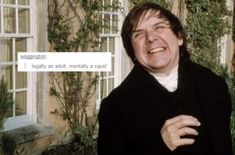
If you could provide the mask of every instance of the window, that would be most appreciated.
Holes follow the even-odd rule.
[[[23,52],[32,51],[33,36],[31,24],[32,12],[32,5],[30,0],[0,0],[0,55],[0,76],[6,80],[9,89],[13,94],[13,98],[15,102],[11,110],[11,114],[9,115],[7,120],[5,124],[5,130],[11,129],[30,124],[34,121],[33,117],[34,113],[32,109],[33,105],[33,97],[32,84],[33,75],[25,72],[18,72],[17,67],[17,52]]]
[[[120,83],[121,60],[121,48],[122,44],[120,36],[120,25],[121,19],[120,21],[121,15],[120,10],[117,6],[121,5],[120,1],[116,0],[103,0],[102,2],[103,6],[104,6],[102,11],[101,12],[101,16],[103,23],[104,27],[100,35],[100,42],[101,40],[100,50],[103,52],[111,52],[112,54],[112,71],[110,72],[103,72],[99,73],[99,80],[97,90],[97,108],[99,108],[99,106],[101,99],[108,95],[112,90],[112,89]]]

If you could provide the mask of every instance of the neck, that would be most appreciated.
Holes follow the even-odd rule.
[[[155,79],[164,87],[169,91],[172,92],[176,90],[178,86],[178,65],[176,66],[170,71],[168,75],[164,74],[154,73],[149,73],[152,74]]]
[[[174,73],[175,72],[177,72],[178,68],[178,64],[177,64],[172,68],[170,69],[172,70],[165,70],[161,72],[162,71],[152,72],[150,71],[151,74],[158,76],[168,76]]]

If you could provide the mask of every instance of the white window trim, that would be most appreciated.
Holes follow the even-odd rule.
[[[36,83],[37,79],[36,73],[28,73],[27,76],[27,114],[25,115],[14,117],[8,118],[4,124],[4,131],[10,130],[29,125],[34,124],[35,124],[37,119],[36,100]],[[37,36],[36,29],[36,1],[34,0],[30,0],[30,25],[30,29],[31,33],[29,34],[23,34],[19,35],[11,34],[2,34],[3,32],[3,27],[2,25],[1,30],[0,37],[7,38],[11,38],[24,37],[28,38],[27,41],[27,50],[32,52],[37,50],[36,49],[37,45],[37,39],[36,41]],[[1,9],[1,22],[3,25],[3,9]],[[18,26],[15,31],[18,32]],[[16,0],[16,4],[17,4],[17,0]],[[13,83],[15,82],[14,80]]]
[[[100,81],[103,80],[107,80],[106,83],[106,93],[108,93],[109,89],[109,84],[107,79],[112,78],[114,79],[114,88],[118,86],[120,84],[121,80],[121,75],[122,75],[121,71],[122,53],[121,54],[122,46],[121,38],[120,34],[122,22],[122,15],[120,10],[117,11],[119,12],[105,11],[101,11],[102,16],[106,15],[104,14],[117,15],[118,17],[118,32],[116,33],[106,33],[102,32],[100,35],[100,38],[105,37],[103,38],[108,37],[106,38],[113,37],[114,39],[114,46],[115,46],[114,50],[114,54],[112,54],[112,58],[114,58],[114,63],[115,63],[113,67],[114,67],[114,75],[110,76],[111,75],[106,76],[102,79],[99,79],[98,81],[98,85],[97,89],[98,93],[96,104],[96,109],[98,110],[100,106],[101,100],[101,86]],[[122,1],[124,0],[119,0],[119,5],[120,3],[122,7],[123,2]],[[107,41],[107,49],[109,49],[109,44]],[[112,15],[110,20],[112,21]],[[99,72],[99,76],[101,75]],[[111,25],[110,25],[111,27],[113,26]],[[105,50],[104,52],[106,52]],[[109,52],[108,50],[107,52]],[[111,2],[112,4],[112,1]]]

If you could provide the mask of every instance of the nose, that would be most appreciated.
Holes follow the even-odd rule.
[[[155,39],[156,41],[158,37],[157,36],[154,32],[150,31],[146,31],[145,34],[146,32],[146,41],[149,42],[153,42]]]

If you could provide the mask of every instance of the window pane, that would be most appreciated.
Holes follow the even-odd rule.
[[[113,0],[112,5],[112,10],[113,12],[117,12],[118,11],[118,7],[119,3],[118,0]]]
[[[26,72],[18,72],[17,70],[17,66],[16,69],[16,80],[15,78],[16,82],[16,89],[22,88],[26,88],[27,86],[27,76]]]
[[[102,92],[101,97],[103,97],[107,96],[107,84],[106,79],[102,80],[101,81],[101,94]]]
[[[2,67],[1,65],[1,76],[4,77],[4,78],[7,83],[7,85],[9,89],[13,89],[13,75],[12,77],[13,71],[12,73],[13,69],[12,68],[14,67],[10,66],[7,66],[3,65]]]
[[[106,79],[104,78],[107,77],[107,72],[101,72],[100,79],[102,80]]]
[[[112,18],[112,32],[114,33],[118,33],[118,16],[117,15],[113,15]]]
[[[15,4],[15,0],[3,0],[3,3],[8,4]]]
[[[105,11],[110,11],[111,6],[111,2],[110,1],[112,0],[104,0]]]
[[[29,0],[18,0],[18,4],[21,5],[29,5]]]
[[[103,52],[107,52],[107,38],[101,38],[101,49],[99,49]]]
[[[114,58],[113,56],[111,61],[113,62],[111,62],[112,64],[111,70],[112,69],[110,73],[109,71],[109,76],[113,76],[114,74],[114,66],[115,68],[114,63]]]
[[[10,39],[1,39],[0,37],[0,50],[1,48],[0,54],[0,58],[1,62],[6,62],[13,61],[12,54],[13,53],[12,48],[12,40]]]
[[[110,15],[109,14],[105,14],[104,17],[104,33],[110,33]]]
[[[26,114],[26,108],[27,110],[26,103],[26,93],[25,91],[23,92],[18,92],[16,93],[15,106],[16,110],[15,108],[16,111],[15,112],[16,116],[18,116]]]
[[[9,110],[6,116],[7,116],[7,118],[14,116],[13,115],[13,105],[10,110],[9,108]]]
[[[15,19],[16,21],[15,12],[15,8],[4,8],[3,13],[4,11],[4,32],[7,33],[15,33],[16,31],[16,24]]]
[[[103,16],[102,18],[103,15],[101,13],[97,15],[98,17],[96,18],[100,19],[98,20],[102,22],[102,26],[104,25],[103,20]],[[99,29],[100,34],[101,33],[103,33],[103,29],[101,26]]]
[[[109,40],[109,51],[107,51],[112,53],[113,56],[115,48],[114,37],[110,37]]]
[[[108,79],[109,84],[108,85],[108,93],[109,93],[113,90],[114,86],[114,80],[115,79],[112,78]]]
[[[19,33],[30,33],[30,26],[29,13],[29,9],[19,9]]]
[[[1,32],[1,28],[2,30],[1,26],[2,28],[1,17],[1,6],[0,9],[0,34]]]
[[[15,55],[16,59],[17,61],[18,59],[17,55],[18,57],[18,52],[26,52],[27,50],[27,43],[26,38],[17,38],[16,41],[15,45],[16,43],[15,47],[16,46],[15,48],[16,52],[16,57]]]

